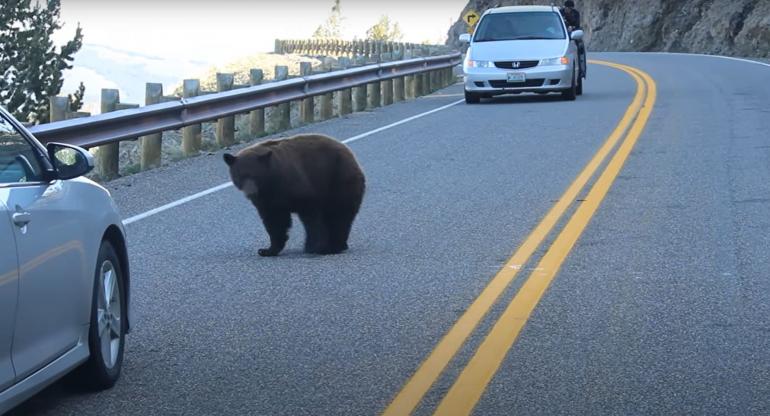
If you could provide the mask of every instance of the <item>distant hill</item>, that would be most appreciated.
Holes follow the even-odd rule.
[[[175,86],[185,78],[203,71],[213,64],[204,60],[188,60],[172,59],[116,49],[109,46],[94,44],[84,44],[81,50],[76,54],[72,69],[64,73],[65,82],[61,92],[62,96],[75,91],[80,82],[84,82],[86,87],[85,104],[83,110],[98,114],[101,88],[119,88],[121,102],[144,104],[145,82],[159,82],[164,84],[164,93],[169,94]]]
[[[668,51],[716,54],[745,57],[770,58],[770,0],[764,0],[605,0],[576,0],[576,5],[581,14],[589,51]],[[526,0],[470,0],[460,16],[471,8],[482,14],[487,8],[499,5],[550,4],[550,1]],[[448,45],[459,46],[458,37],[467,27],[460,18],[450,29]],[[552,3],[560,6],[564,2],[559,0]]]

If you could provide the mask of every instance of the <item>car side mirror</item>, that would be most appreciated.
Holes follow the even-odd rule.
[[[571,39],[574,40],[582,40],[584,35],[584,32],[581,30],[576,30],[571,33]]]
[[[471,39],[471,35],[467,33],[464,33],[459,36],[459,41],[465,43],[470,43]]]
[[[86,150],[80,147],[66,144],[52,142],[46,145],[49,157],[54,167],[58,179],[64,180],[71,179],[84,175],[91,171],[94,167],[94,163],[93,156]]]

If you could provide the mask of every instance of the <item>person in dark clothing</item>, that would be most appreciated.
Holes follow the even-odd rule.
[[[580,29],[580,14],[576,8],[575,10],[575,5],[572,0],[568,0],[564,2],[564,6],[561,10],[561,13],[564,19],[566,24],[571,31],[575,30]]]
[[[570,0],[564,1],[564,7],[560,9],[561,14],[569,31],[581,30],[580,13],[575,7],[574,1]],[[578,49],[580,70],[582,74],[586,74],[586,69],[585,48],[582,40],[575,40]]]

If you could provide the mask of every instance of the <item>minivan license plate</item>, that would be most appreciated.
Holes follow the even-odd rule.
[[[507,76],[507,82],[524,82],[526,81],[526,77],[524,73],[508,73]]]

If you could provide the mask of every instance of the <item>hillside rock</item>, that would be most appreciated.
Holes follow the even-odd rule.
[[[770,0],[577,0],[576,5],[581,14],[588,51],[663,51],[701,53],[748,57],[770,58]],[[550,4],[541,0],[470,0],[460,16],[471,9],[481,13],[491,6],[503,5]],[[461,18],[449,30],[448,44],[459,48],[458,36],[468,30]],[[553,3],[560,6],[561,0]]]

